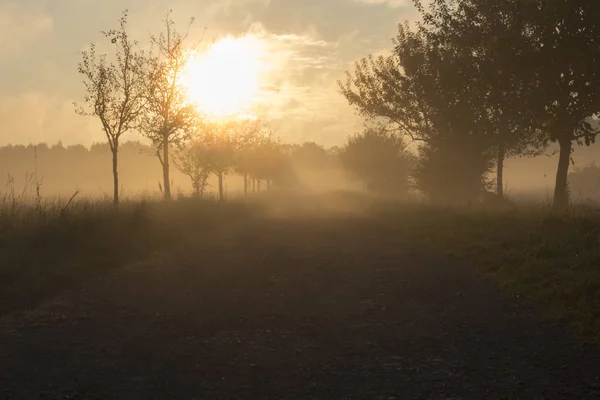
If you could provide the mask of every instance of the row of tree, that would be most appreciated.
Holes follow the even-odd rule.
[[[506,157],[542,154],[550,143],[558,143],[560,151],[553,206],[562,211],[568,206],[567,178],[574,143],[591,145],[600,131],[597,124],[600,102],[600,16],[596,0],[433,0],[426,6],[415,0],[422,19],[413,29],[407,24],[399,26],[391,56],[368,57],[358,62],[353,73],[348,72],[346,82],[340,82],[341,92],[365,117],[383,119],[393,124],[399,132],[421,143],[416,179],[428,177],[431,184],[421,188],[433,197],[462,201],[473,198],[485,188],[487,174],[496,164],[498,196],[503,196],[503,168]]]
[[[193,49],[186,47],[187,34],[179,34],[169,12],[164,22],[165,30],[158,35],[151,35],[149,39],[152,47],[148,50],[141,49],[138,41],[131,38],[127,31],[127,10],[120,20],[119,29],[103,32],[106,39],[114,48],[114,53],[109,58],[107,54],[99,54],[95,45],[91,45],[89,50],[83,52],[78,68],[79,72],[84,78],[86,93],[83,105],[76,105],[76,110],[80,115],[97,117],[100,121],[112,154],[112,163],[114,186],[114,202],[116,206],[119,202],[119,185],[118,160],[119,146],[124,134],[134,130],[141,133],[155,144],[157,155],[163,167],[163,191],[167,201],[171,198],[170,175],[170,147],[183,141],[198,129],[199,116],[194,104],[188,101],[181,80]]]
[[[202,198],[209,187],[223,200],[225,178],[236,176],[236,185],[246,194],[271,187],[290,188],[304,184],[314,186],[313,178],[331,176],[354,178],[351,182],[361,183],[365,189],[381,194],[405,195],[412,187],[409,181],[415,158],[407,148],[404,140],[382,126],[366,129],[363,133],[352,136],[343,147],[325,148],[315,143],[285,144],[275,139],[267,126],[258,121],[232,121],[218,125],[218,129],[208,129],[173,148],[173,161],[179,173],[171,175],[171,183],[189,178],[195,196]],[[107,162],[111,153],[109,143],[95,144],[88,148],[81,145],[64,146],[60,143],[51,146],[41,143],[27,146],[20,145],[0,147],[0,171],[20,188],[25,182],[20,182],[24,176],[34,178],[46,194],[71,194],[73,190],[81,191],[87,195],[103,194],[108,182]],[[156,178],[160,177],[159,163],[155,159],[158,146],[128,141],[119,145],[119,154],[122,179],[120,188],[134,194],[156,188]]]
[[[171,198],[170,165],[174,164],[179,170],[190,178],[195,194],[199,197],[204,196],[211,174],[217,178],[219,198],[224,198],[224,177],[232,172],[243,176],[245,194],[251,181],[254,190],[260,190],[261,182],[283,186],[295,182],[291,159],[303,154],[308,158],[300,162],[315,162],[322,154],[321,161],[327,158],[327,151],[314,144],[305,144],[300,148],[283,145],[275,138],[267,123],[257,119],[236,119],[216,121],[203,117],[188,99],[180,80],[192,51],[185,43],[187,36],[178,33],[169,14],[165,20],[165,31],[157,36],[150,35],[151,50],[144,50],[127,34],[127,12],[120,18],[120,29],[104,32],[105,37],[115,50],[113,55],[98,54],[95,44],[82,54],[79,71],[84,77],[86,93],[83,106],[77,106],[78,114],[98,117],[106,135],[112,158],[115,204],[119,203],[119,185],[118,158],[122,136],[131,131],[138,131],[153,142],[154,151],[162,166],[163,176],[162,189],[166,200]],[[405,146],[403,141],[383,126],[350,139],[340,157],[356,177],[364,182],[366,187],[377,192],[406,192],[409,158],[404,156]]]

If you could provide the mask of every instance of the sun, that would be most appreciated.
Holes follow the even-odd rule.
[[[186,66],[182,79],[182,83],[187,93],[188,99],[196,104],[199,110],[208,116],[220,119],[231,117],[243,114],[252,115],[252,107],[260,100],[261,88],[270,68],[268,60],[268,47],[266,42],[260,38],[251,35],[237,38],[229,36],[217,42],[203,53],[196,53],[191,56]]]

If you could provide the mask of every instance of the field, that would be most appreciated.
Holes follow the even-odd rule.
[[[600,341],[598,249],[600,245],[597,211],[580,209],[565,217],[553,217],[539,207],[507,212],[432,208],[428,206],[385,202],[347,193],[300,196],[273,195],[248,202],[211,203],[188,200],[169,203],[125,204],[117,212],[107,206],[74,202],[68,207],[21,208],[2,216],[2,335],[0,375],[8,374],[1,398],[156,398],[452,398],[591,398],[600,394],[597,346],[587,342]]]

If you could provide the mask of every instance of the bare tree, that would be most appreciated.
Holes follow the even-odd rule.
[[[147,57],[146,61],[149,71],[146,77],[146,99],[148,104],[147,111],[141,121],[141,132],[157,146],[157,155],[163,167],[163,174],[164,194],[166,201],[171,199],[169,163],[169,148],[171,144],[181,143],[195,126],[197,114],[195,107],[186,97],[185,89],[181,84],[181,78],[184,72],[191,53],[184,45],[189,33],[183,35],[177,32],[170,11],[164,20],[165,31],[156,36],[151,36],[151,43],[156,47],[158,54]],[[188,27],[194,23],[192,18]]]
[[[126,31],[127,19],[128,14],[125,10],[120,20],[120,26],[118,30],[102,31],[103,35],[115,46],[115,56],[112,62],[107,61],[107,54],[98,54],[94,44],[90,45],[90,49],[82,53],[82,59],[78,66],[78,72],[84,76],[83,84],[86,90],[84,105],[75,104],[76,112],[83,116],[94,116],[99,118],[112,154],[112,164],[114,183],[114,191],[113,200],[116,207],[119,203],[118,153],[120,138],[127,132],[135,128],[145,108],[146,103],[143,91],[144,85],[144,54],[137,49],[138,43],[132,40]]]

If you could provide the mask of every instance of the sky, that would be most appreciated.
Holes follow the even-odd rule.
[[[92,43],[102,43],[101,31],[117,27],[118,20],[124,8],[129,10],[129,33],[144,44],[151,32],[160,32],[162,19],[169,8],[180,29],[185,29],[188,19],[195,17],[190,34],[190,42],[205,46],[228,35],[241,36],[252,34],[269,42],[271,54],[278,62],[278,67],[270,78],[268,90],[270,95],[264,106],[283,141],[290,142],[315,141],[327,146],[342,144],[347,136],[359,131],[362,123],[337,89],[337,79],[343,79],[345,70],[351,69],[353,62],[367,55],[390,51],[398,23],[414,19],[416,14],[411,0],[87,0],[0,0],[0,137],[0,145],[42,142],[89,145],[105,138],[96,120],[75,115],[73,102],[83,100],[84,89],[76,68],[82,52]]]

